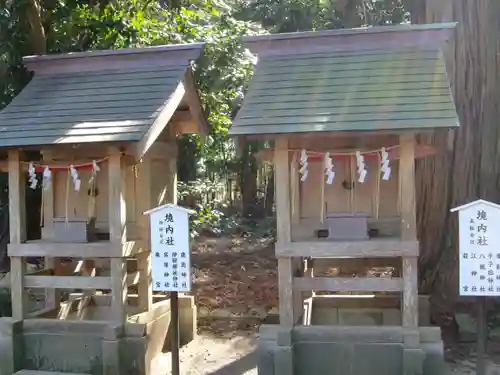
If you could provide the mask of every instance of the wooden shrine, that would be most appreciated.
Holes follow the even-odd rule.
[[[257,55],[258,61],[244,101],[231,130],[232,135],[249,139],[273,140],[274,147],[260,153],[259,157],[273,161],[275,173],[277,228],[276,256],[278,260],[280,326],[262,326],[260,344],[264,347],[259,374],[283,375],[312,373],[347,374],[419,374],[440,361],[429,363],[428,358],[443,358],[439,328],[419,326],[418,265],[419,244],[417,236],[415,204],[415,160],[439,151],[419,140],[419,135],[431,132],[447,132],[459,124],[446,74],[446,68],[442,50],[453,31],[455,24],[405,25],[250,37],[246,41],[248,48]],[[373,300],[399,300],[393,305],[400,307],[400,316],[388,321],[353,323],[352,316],[363,310],[367,297]],[[324,317],[319,326],[314,320],[314,300],[321,295],[331,301],[349,298],[347,317]],[[391,272],[368,273],[373,268],[392,268]],[[331,308],[331,315],[341,313]]]
[[[187,45],[27,57],[24,61],[29,70],[35,72],[32,80],[7,108],[0,112],[0,150],[7,158],[3,166],[9,175],[10,243],[8,250],[11,262],[12,320],[0,320],[0,326],[11,326],[11,343],[0,340],[0,346],[11,352],[11,357],[0,356],[3,375],[23,369],[95,374],[150,374],[151,359],[163,349],[170,319],[168,296],[153,296],[151,284],[151,261],[149,223],[143,212],[164,203],[176,203],[176,136],[185,133],[205,133],[208,129],[193,79],[190,64],[200,56],[203,45]],[[42,190],[41,215],[42,239],[26,241],[26,208],[25,191],[27,187]],[[192,297],[181,299],[181,339],[187,340],[195,334],[196,317]],[[33,311],[27,306],[26,292],[33,289],[46,289],[45,307]],[[30,274],[25,274],[25,262],[27,257],[44,257],[46,269]],[[37,151],[42,156],[33,160]]]

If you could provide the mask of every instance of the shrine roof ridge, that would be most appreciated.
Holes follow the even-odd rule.
[[[393,32],[430,30],[453,29],[457,27],[457,22],[447,22],[443,23],[417,24],[404,23],[391,25],[373,26],[343,29],[320,30],[316,31],[292,32],[272,34],[255,35],[243,37],[244,42],[252,42],[264,40],[280,40],[329,36],[336,36],[353,35],[373,33],[382,33]]]
[[[41,55],[30,55],[23,57],[23,62],[28,63],[32,61],[51,60],[70,59],[85,58],[103,56],[122,55],[155,53],[179,51],[198,50],[202,50],[204,46],[204,43],[188,43],[186,44],[176,44],[166,45],[150,46],[135,48],[112,49],[108,50],[95,50],[79,52],[58,53]]]
[[[468,203],[451,209],[450,212],[455,212],[467,209],[476,205],[480,204],[484,204],[490,206],[494,208],[500,209],[500,205],[492,202],[487,201],[482,199],[479,199]]]
[[[248,36],[243,38],[244,45],[253,53],[272,56],[309,53],[313,52],[322,53],[326,52],[357,51],[376,48],[381,49],[396,49],[406,46],[412,46],[417,48],[428,47],[440,48],[444,43],[451,38],[457,23],[433,23],[420,25],[410,24],[402,24],[355,28],[283,33]]]

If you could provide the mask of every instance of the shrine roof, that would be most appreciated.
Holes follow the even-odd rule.
[[[203,132],[208,125],[202,112],[195,86],[192,79],[191,62],[202,54],[203,44],[189,44],[106,51],[96,51],[55,55],[31,56],[23,59],[28,69],[34,72],[32,79],[22,91],[0,114],[0,147],[15,147],[74,143],[140,141],[150,143],[160,134],[177,110],[184,110],[196,125],[197,131]]]
[[[247,47],[259,57],[254,73],[241,108],[236,117],[230,130],[231,135],[253,135],[316,132],[394,130],[413,130],[457,127],[459,123],[448,80],[442,46],[452,33],[456,24],[434,24],[430,25],[402,25],[356,29],[255,36],[246,39]]]

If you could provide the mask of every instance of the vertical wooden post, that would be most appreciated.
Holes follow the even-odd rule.
[[[401,136],[400,145],[399,180],[401,199],[401,236],[402,240],[416,240],[416,223],[415,200],[415,175],[414,152],[414,138],[413,134],[406,134]],[[403,257],[403,264],[404,291],[403,298],[403,325],[409,328],[418,328],[418,302],[417,257]]]
[[[51,189],[43,189],[42,193],[43,195],[43,220],[42,235],[42,239],[52,239],[54,236],[53,226],[54,210],[54,187],[56,186],[56,182],[57,174],[53,172],[52,176]],[[48,153],[45,150],[43,153],[43,162],[49,164],[52,160],[52,154]]]
[[[277,247],[284,247],[291,242],[290,187],[288,141],[286,138],[279,138],[275,140],[274,161],[276,209],[277,223]],[[293,326],[295,322],[294,310],[293,287],[293,263],[291,257],[279,257],[278,262],[279,292],[279,301],[280,325]]]
[[[292,203],[291,206],[292,228],[297,228],[300,224],[300,179],[298,171],[299,169],[299,162],[297,153],[294,153],[290,168],[291,171],[290,176],[291,198]]]
[[[172,375],[180,375],[179,360],[179,350],[180,346],[179,335],[179,307],[178,292],[170,292],[171,314],[171,323],[170,327],[171,335],[172,367]],[[168,143],[168,153],[169,157],[168,161],[167,182],[167,189],[165,198],[168,203],[177,204],[177,154],[178,152],[175,138]]]
[[[168,203],[177,204],[177,158],[178,152],[176,140],[174,139],[169,142],[169,158],[168,167],[167,194],[166,199]]]
[[[9,187],[9,209],[10,231],[10,244],[20,244],[26,240],[26,228],[25,191],[26,187],[25,180],[25,175],[21,172],[20,155],[20,150],[9,150],[8,155]],[[12,310],[12,316],[14,320],[23,320],[25,311],[24,304],[24,275],[25,263],[23,257],[14,256],[11,256],[11,288]]]
[[[486,375],[486,362],[487,346],[488,336],[487,315],[486,298],[488,297],[482,296],[478,296],[477,299],[477,305],[478,309],[477,314],[477,343],[476,366],[476,375]]]
[[[415,139],[413,134],[405,134],[400,137],[399,185],[401,212],[401,236],[402,240],[417,240],[416,223],[415,192],[415,149],[414,145]],[[419,348],[420,342],[418,334],[418,257],[403,257],[403,280],[404,284],[403,297],[402,322],[406,332],[405,339],[405,348],[411,350]],[[405,354],[410,358],[412,353],[408,352]],[[409,358],[407,362],[413,362]],[[406,364],[411,367],[410,363]]]
[[[56,180],[57,174],[53,173],[52,175],[51,188],[42,190],[43,198],[43,226],[41,230],[42,239],[53,239],[54,235],[54,227],[53,223],[54,215],[54,188],[57,184]],[[52,288],[50,289],[45,289],[45,308],[50,309],[48,308],[54,309],[58,307],[60,302],[58,289]],[[45,269],[49,269],[56,270],[56,265],[55,258],[46,256],[44,259],[44,265]],[[42,151],[43,158],[43,162],[49,164],[52,160],[52,154],[47,151]]]
[[[137,255],[138,267],[141,273],[138,285],[138,301],[140,312],[151,311],[152,305],[151,260],[149,225],[149,219],[143,212],[152,208],[151,183],[151,159],[145,156],[136,166],[137,174],[135,183],[138,190],[135,194],[136,204],[136,220],[140,234],[140,238],[144,245],[143,253]]]
[[[109,224],[110,240],[112,244],[121,245],[125,243],[126,239],[126,207],[124,185],[124,177],[125,171],[122,167],[121,152],[117,149],[113,147],[109,149],[108,173],[109,195]],[[112,302],[111,304],[113,319],[118,325],[124,325],[126,318],[127,290],[126,275],[127,271],[126,266],[126,262],[121,254],[114,254],[110,261],[110,266],[112,289]]]

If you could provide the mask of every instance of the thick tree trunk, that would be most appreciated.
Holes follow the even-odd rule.
[[[451,207],[479,198],[500,202],[500,164],[496,162],[500,156],[500,144],[498,120],[500,113],[498,103],[500,99],[500,83],[499,68],[500,45],[497,41],[500,30],[500,23],[497,17],[500,10],[500,3],[496,0],[428,0],[425,15],[412,13],[412,19],[423,20],[427,23],[457,21],[458,25],[454,41],[445,49],[450,80],[461,125],[452,138],[453,151],[446,150],[451,138],[446,134],[438,134],[427,140],[441,149],[440,155],[417,162],[418,221],[421,246],[420,266],[421,274],[421,292],[433,292],[433,301],[446,310],[451,311],[458,289],[458,239],[456,217],[448,212]]]

